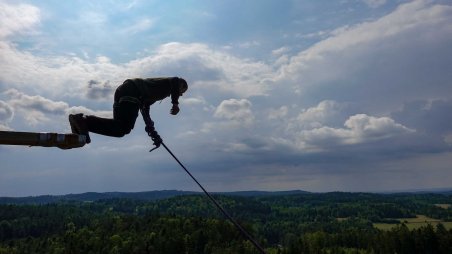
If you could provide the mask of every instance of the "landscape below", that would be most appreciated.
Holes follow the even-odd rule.
[[[250,242],[241,235],[201,193],[174,191],[154,191],[134,193],[93,193],[15,198],[0,198],[0,254],[7,253],[243,253],[259,253]],[[301,191],[273,192],[249,191],[251,192],[214,193],[214,197],[264,247],[267,253],[283,254],[296,253],[452,253],[452,192],[430,193],[395,193],[389,194],[332,192],[328,193],[312,193]]]

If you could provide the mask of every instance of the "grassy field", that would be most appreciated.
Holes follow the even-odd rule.
[[[410,230],[419,228],[426,225],[431,224],[435,228],[437,224],[442,223],[446,228],[447,229],[452,229],[452,222],[446,222],[439,220],[427,217],[423,215],[417,215],[416,218],[406,218],[398,219],[401,223],[405,223]],[[380,223],[373,223],[374,227],[375,227],[382,230],[389,230],[397,225],[398,224]]]
[[[436,206],[444,209],[449,209],[451,206],[451,204],[435,204]]]

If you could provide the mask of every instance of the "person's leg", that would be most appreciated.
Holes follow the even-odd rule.
[[[139,100],[135,98],[139,98],[139,93],[132,81],[126,80],[123,84],[118,87],[115,92],[113,110],[113,119],[103,118],[91,115],[89,116],[84,116],[81,114],[70,115],[69,119],[73,133],[84,135],[87,137],[87,143],[90,143],[89,132],[92,132],[103,135],[117,137],[121,137],[129,133],[133,128],[138,115],[139,105]],[[130,98],[136,100],[121,100],[121,98]]]
[[[127,134],[133,129],[139,110],[139,103],[138,99],[136,103],[121,99],[125,97],[132,98],[138,98],[139,93],[134,83],[129,80],[127,80],[116,89],[114,97],[113,114],[113,119],[110,119],[93,116],[86,116],[88,131],[107,136],[122,137]]]
[[[122,137],[130,132],[134,127],[136,119],[138,115],[139,106],[136,104],[128,102],[121,102],[120,105],[116,105],[114,108],[113,113],[114,114],[113,119],[108,119],[90,115],[91,116],[86,116],[87,127],[89,132],[91,132],[103,135],[115,137]]]

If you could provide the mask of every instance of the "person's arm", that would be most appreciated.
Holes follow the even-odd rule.
[[[179,102],[178,103],[179,96],[180,98],[179,78],[176,77],[171,80],[171,99],[172,107],[170,111],[171,114],[173,115],[177,115],[180,110],[178,106]]]
[[[140,110],[144,121],[146,126],[146,132],[150,132],[148,130],[149,127],[149,130],[154,129],[154,123],[151,118],[150,115],[150,105],[148,104],[146,104],[142,106]]]
[[[154,124],[150,116],[150,104],[144,104],[140,109],[142,116],[146,126],[145,129],[146,133],[147,131],[148,136],[150,136],[153,141],[155,146],[158,147],[161,145],[162,141],[161,137],[160,137],[155,129]]]

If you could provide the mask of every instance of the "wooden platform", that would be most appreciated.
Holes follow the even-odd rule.
[[[57,147],[63,149],[67,149],[83,147],[86,143],[86,137],[83,135],[72,134],[46,133],[27,132],[5,131],[0,131],[0,145],[13,145],[30,146],[53,147]]]

